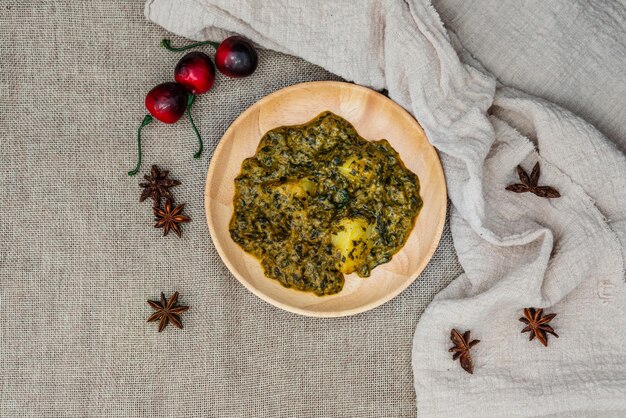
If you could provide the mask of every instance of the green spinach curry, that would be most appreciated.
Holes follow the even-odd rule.
[[[419,194],[419,178],[404,166],[397,153],[385,139],[370,142],[361,137],[348,121],[328,111],[303,125],[279,127],[266,133],[261,140],[254,157],[244,160],[240,173],[235,181],[234,213],[230,223],[231,238],[246,251],[260,259],[266,275],[285,286],[322,295],[334,294],[343,290],[344,274],[356,273],[361,277],[368,277],[373,268],[388,261],[405,243],[423,204]]]

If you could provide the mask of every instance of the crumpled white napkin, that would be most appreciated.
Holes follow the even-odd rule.
[[[626,158],[593,127],[559,107],[497,84],[477,63],[463,64],[436,12],[427,0],[349,2],[338,0],[269,0],[265,2],[221,0],[148,0],[145,9],[146,17],[174,32],[193,39],[219,39],[229,32],[237,32],[266,47],[299,56],[354,82],[378,89],[387,88],[390,97],[414,115],[441,156],[453,207],[452,230],[458,257],[466,272],[437,296],[421,317],[414,336],[413,363],[418,415],[507,416],[626,414],[626,287],[623,282],[626,233]],[[550,337],[547,349],[520,332],[522,308],[532,306],[559,313],[551,323],[562,338]],[[541,163],[540,184],[555,186],[563,197],[550,199],[505,191],[505,186],[519,181],[514,168],[520,163],[529,173],[536,161]],[[449,329],[472,330],[472,337],[482,340],[473,350],[475,373],[470,376],[451,360]]]

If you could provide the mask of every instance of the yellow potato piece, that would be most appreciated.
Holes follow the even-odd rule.
[[[345,218],[340,221],[336,232],[331,236],[331,243],[338,252],[338,257],[337,266],[338,270],[345,274],[349,274],[353,272],[364,263],[371,249],[372,245],[370,238],[374,229],[374,225],[368,223],[365,219],[359,218]]]
[[[339,173],[346,177],[350,180],[354,181],[363,180],[367,180],[371,179],[374,173],[372,169],[367,170],[368,163],[366,159],[359,158],[353,157],[348,158],[342,165],[338,167]]]
[[[278,186],[282,193],[299,198],[303,198],[307,196],[307,191],[309,195],[314,194],[316,188],[316,184],[307,178],[303,178],[296,181],[290,181],[285,183]]]
[[[308,192],[309,194],[313,194],[315,191],[316,187],[316,183],[313,182],[307,178],[303,178],[298,181],[298,185],[301,187],[304,192]]]

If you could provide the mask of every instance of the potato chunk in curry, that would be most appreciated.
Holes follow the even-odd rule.
[[[368,255],[372,247],[372,242],[371,237],[374,230],[374,225],[369,224],[365,219],[359,218],[345,218],[340,221],[337,229],[331,236],[331,241],[336,250],[338,251],[336,264],[339,271],[345,274],[353,273],[357,268],[366,263]]]

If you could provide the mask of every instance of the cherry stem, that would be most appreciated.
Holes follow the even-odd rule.
[[[195,43],[181,47],[172,47],[169,39],[163,39],[160,44],[161,46],[170,51],[178,52],[187,50],[195,48],[200,46],[209,45],[213,46],[216,50],[219,46],[219,43],[212,41],[204,41]]]
[[[137,174],[140,168],[142,159],[141,136],[141,131],[143,127],[144,127],[153,121],[153,117],[149,114],[144,117],[144,118],[138,130],[137,142],[138,146],[138,158],[136,166],[134,169],[128,172],[128,176],[133,176]]]
[[[192,127],[198,139],[198,145],[199,143],[198,151],[194,154],[194,158],[197,159],[201,156],[203,149],[203,142],[199,132],[195,124],[191,115],[191,108],[195,100],[196,96],[193,94],[189,94],[188,97],[187,108],[187,112],[186,112]]]

